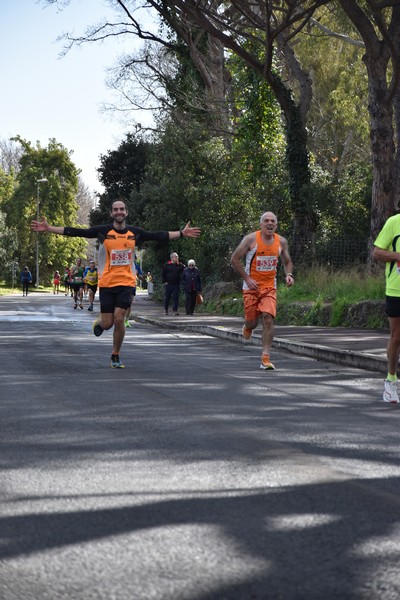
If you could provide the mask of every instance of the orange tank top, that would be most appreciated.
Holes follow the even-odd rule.
[[[98,263],[99,287],[106,287],[125,286],[134,287],[136,284],[136,270],[134,266],[135,244],[135,235],[130,231],[122,233],[112,229],[107,234],[105,239],[99,248]]]
[[[251,278],[255,280],[259,288],[276,288],[276,279],[278,260],[281,253],[281,245],[280,236],[276,232],[270,245],[263,240],[261,231],[256,231],[256,242],[254,247],[247,252],[246,257],[245,271]],[[243,282],[243,290],[249,289],[245,281]]]

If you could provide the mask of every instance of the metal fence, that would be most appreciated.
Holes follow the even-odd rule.
[[[334,269],[338,269],[346,267],[350,267],[356,264],[366,264],[370,262],[371,248],[369,239],[353,236],[355,237],[342,237],[329,240],[317,240],[313,243],[307,242],[302,245],[301,240],[291,240],[288,237],[289,248],[297,265],[301,264],[316,265],[324,264],[329,266]],[[296,251],[297,248],[302,248],[301,252]]]

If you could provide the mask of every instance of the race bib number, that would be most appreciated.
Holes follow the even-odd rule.
[[[256,259],[256,271],[259,272],[264,272],[275,271],[277,267],[278,259],[277,257],[273,256],[257,256]]]
[[[74,282],[80,283],[81,281],[82,283],[83,278],[79,276],[75,276],[74,278]]]
[[[124,266],[132,264],[132,250],[128,250],[112,250],[110,258],[110,266]]]

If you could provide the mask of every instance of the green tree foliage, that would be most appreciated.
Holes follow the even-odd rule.
[[[189,220],[203,228],[204,234],[200,241],[178,241],[167,249],[149,245],[145,256],[158,267],[175,248],[183,258],[194,257],[205,274],[218,278],[231,276],[228,265],[230,253],[243,234],[258,227],[260,213],[271,209],[278,215],[279,231],[301,250],[296,259],[307,264],[318,259],[322,245],[334,245],[342,235],[367,237],[371,195],[371,169],[368,159],[367,77],[360,60],[361,46],[347,44],[344,38],[356,32],[343,12],[316,11],[324,2],[308,2],[306,12],[301,13],[305,4],[295,1],[304,20],[295,41],[290,6],[284,2],[281,26],[273,30],[246,28],[242,19],[237,20],[240,33],[240,49],[220,31],[219,43],[227,42],[231,50],[221,54],[217,43],[215,53],[209,51],[216,39],[195,20],[203,9],[196,4],[197,17],[185,19],[184,11],[179,13],[177,22],[171,3],[158,3],[164,24],[155,41],[164,47],[173,64],[169,70],[157,70],[155,62],[148,63],[150,76],[163,89],[163,117],[158,123],[158,134],[145,142],[130,133],[118,148],[101,157],[100,177],[106,190],[91,218],[92,224],[110,221],[110,202],[116,195],[124,195],[128,203],[129,221],[149,229],[175,229]],[[311,7],[326,26],[343,31],[343,35],[334,37],[324,33],[310,21]],[[219,5],[228,23],[234,14],[248,14],[249,4],[243,0],[232,9]],[[225,118],[213,119],[211,96],[222,108]],[[102,33],[123,35],[123,30],[108,24]],[[228,125],[218,136],[216,122]],[[272,5],[268,5],[267,16],[273,18]],[[181,18],[184,31],[175,26]],[[217,84],[207,88],[207,79]],[[195,4],[189,0],[184,3],[189,8]],[[218,58],[210,68],[210,57]],[[263,7],[264,3],[257,1],[253,6]],[[128,65],[134,69],[134,59]]]
[[[23,150],[16,182],[16,187],[11,197],[5,201],[4,208],[7,215],[6,221],[7,227],[15,229],[17,236],[17,247],[13,258],[20,264],[28,265],[32,271],[35,263],[36,234],[30,231],[30,221],[36,218],[39,198],[39,213],[47,218],[51,224],[64,226],[76,224],[78,206],[75,200],[78,187],[78,171],[71,160],[69,151],[54,140],[49,140],[48,147],[42,148],[39,143],[35,146],[18,136],[16,140],[21,144]],[[39,238],[39,264],[42,282],[46,277],[50,282],[52,270],[68,265],[78,255],[85,256],[86,241],[76,238],[41,234]],[[47,178],[47,182],[37,183],[41,178]]]
[[[233,248],[247,231],[257,225],[265,204],[265,197],[261,189],[255,188],[246,165],[234,144],[230,150],[223,139],[210,136],[203,122],[190,121],[190,126],[182,119],[171,119],[165,124],[164,131],[150,153],[146,177],[139,194],[134,195],[135,202],[143,208],[141,225],[150,230],[174,230],[184,225],[188,221],[201,227],[204,233],[200,240],[184,240],[171,242],[168,249],[151,246],[146,251],[146,259],[150,261],[151,270],[158,269],[172,250],[176,250],[184,261],[194,257],[204,276],[217,279],[230,277],[229,259]]]
[[[15,179],[15,175],[12,169],[10,173],[6,173],[0,166],[0,210],[2,210],[4,205],[12,196],[16,184]]]
[[[333,178],[340,177],[342,169],[351,165],[364,164],[370,161],[368,99],[368,77],[362,59],[364,48],[359,44],[350,42],[357,39],[358,35],[347,18],[341,12],[330,11],[325,8],[316,13],[316,19],[320,18],[324,24],[323,31],[315,24],[302,31],[297,39],[296,52],[301,62],[312,75],[313,83],[313,99],[308,117],[309,138],[309,150],[318,165],[332,174]],[[332,36],[332,31],[341,31],[341,37]]]
[[[110,219],[111,202],[118,197],[122,197],[126,200],[129,213],[129,221],[133,223],[140,223],[141,212],[138,206],[133,204],[131,200],[132,195],[140,193],[141,184],[144,180],[149,149],[149,143],[132,134],[128,133],[116,150],[111,150],[100,157],[99,179],[106,191],[100,196],[98,206],[91,211],[90,222],[93,225],[108,223]]]
[[[320,261],[326,260],[326,252],[322,249],[346,244],[346,239],[358,244],[358,248],[363,248],[362,256],[359,251],[347,254],[347,261],[363,259],[367,256],[370,225],[372,170],[370,155],[368,101],[368,78],[362,59],[364,48],[357,41],[357,32],[342,11],[333,11],[323,8],[316,12],[316,20],[297,37],[296,53],[300,61],[311,74],[313,81],[313,98],[308,116],[309,146],[312,159],[312,176],[310,185],[304,190],[310,202],[314,204],[315,214],[317,218],[313,245],[303,258],[307,263],[315,257]],[[341,33],[337,36],[333,35],[334,30]],[[342,266],[341,258],[337,265]]]
[[[9,175],[0,167],[0,279],[5,280],[8,284],[11,280],[12,274],[12,265],[16,263],[15,258],[17,247],[17,230],[13,227],[7,227],[6,222],[6,217],[5,212],[6,204],[13,194],[15,186],[15,176],[12,168]]]

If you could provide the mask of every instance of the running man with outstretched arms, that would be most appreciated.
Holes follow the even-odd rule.
[[[187,237],[196,238],[200,236],[200,229],[196,227],[190,227],[190,221],[182,229],[175,231],[168,231],[150,232],[138,227],[126,224],[128,213],[124,200],[119,199],[112,202],[111,211],[112,223],[85,228],[80,228],[57,226],[50,225],[43,216],[41,221],[32,221],[31,226],[32,231],[45,232],[73,237],[95,238],[99,241],[98,268],[100,303],[100,317],[93,323],[93,334],[100,337],[104,330],[108,330],[114,326],[113,339],[113,348],[111,358],[111,368],[125,368],[119,357],[125,333],[124,321],[127,308],[131,305],[132,295],[132,289],[135,284],[135,270],[134,261],[136,245],[148,241],[168,242],[168,241]]]

